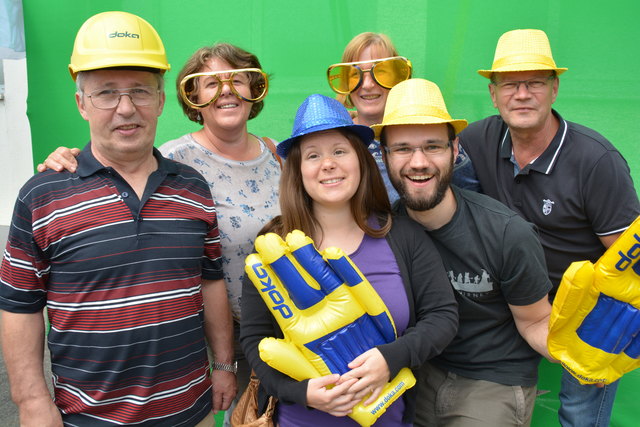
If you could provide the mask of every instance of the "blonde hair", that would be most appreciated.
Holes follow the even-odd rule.
[[[387,35],[381,33],[365,32],[357,35],[348,43],[344,50],[341,62],[356,62],[364,50],[369,47],[374,47],[381,55],[381,57],[387,57],[398,56],[398,52],[390,39]],[[336,99],[348,108],[354,108],[354,106],[349,95],[338,94]]]

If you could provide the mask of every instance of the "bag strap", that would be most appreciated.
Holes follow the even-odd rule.
[[[266,137],[262,137],[263,140],[266,144],[269,149],[273,154],[280,165],[280,169],[283,166],[282,159],[277,153],[276,151],[276,147],[274,141],[270,138]]]

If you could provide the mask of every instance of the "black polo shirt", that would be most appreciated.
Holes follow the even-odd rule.
[[[573,261],[588,260],[594,262],[604,253],[605,249],[598,237],[623,232],[640,212],[640,206],[627,163],[611,143],[598,133],[581,125],[564,120],[557,112],[552,111],[561,124],[550,145],[539,157],[519,171],[513,165],[511,136],[507,126],[500,116],[492,116],[472,124],[459,134],[460,141],[473,163],[481,186],[486,194],[502,202],[538,227],[551,280],[554,286],[553,295],[564,272]]]

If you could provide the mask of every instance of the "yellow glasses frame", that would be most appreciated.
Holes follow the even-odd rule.
[[[390,60],[400,60],[406,63],[408,70],[408,76],[403,80],[399,80],[400,82],[411,78],[412,72],[412,62],[405,57],[399,56],[393,56],[395,57],[390,57],[373,60],[342,63],[333,64],[327,68],[327,77],[330,87],[337,93],[347,95],[357,90],[362,85],[364,73],[369,72],[376,83],[380,86],[387,89],[391,89],[393,86],[386,85],[381,83],[376,76],[375,69],[379,64]],[[359,80],[356,86],[351,91],[343,91],[337,88],[332,84],[332,80],[339,78],[339,75],[332,76],[331,73],[336,67],[351,66],[357,70],[359,74]],[[368,70],[364,70],[358,66],[362,64],[372,64]]]
[[[240,99],[250,103],[255,103],[261,101],[268,93],[269,84],[268,75],[260,69],[256,68],[246,68],[242,69],[238,69],[209,72],[195,73],[185,76],[180,83],[179,88],[180,95],[184,102],[192,108],[197,109],[205,108],[217,100],[221,94],[224,83],[228,84],[233,94]],[[193,91],[186,91],[186,83],[192,79],[206,76],[215,76],[219,83],[216,94],[207,102],[200,104],[194,102],[189,98]],[[264,85],[263,92],[256,98],[247,98],[239,93],[233,84],[233,79],[235,75],[242,72],[256,72],[261,74],[264,80]],[[219,74],[229,74],[228,79],[220,79]]]

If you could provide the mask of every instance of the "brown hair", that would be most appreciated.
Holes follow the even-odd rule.
[[[451,141],[455,140],[456,136],[456,132],[454,126],[450,123],[445,123],[447,126],[448,139]],[[387,141],[386,130],[389,126],[384,126],[386,127],[383,127],[379,137],[379,140],[382,147],[386,147],[387,145]]]
[[[360,182],[356,191],[350,202],[351,210],[357,224],[366,234],[376,238],[384,237],[390,229],[392,224],[390,204],[384,183],[374,159],[361,139],[353,133],[345,129],[337,128],[336,130],[346,137],[357,154],[360,170]],[[306,234],[310,236],[322,231],[313,213],[312,200],[304,188],[301,171],[301,154],[300,145],[298,141],[292,145],[287,160],[284,164],[280,184],[280,206],[282,214],[274,219],[264,227],[260,234],[267,232],[275,232],[284,238],[286,234],[296,229],[302,230]],[[383,225],[379,228],[372,228],[367,221],[371,215],[375,215]]]
[[[365,32],[355,36],[347,45],[344,50],[341,62],[356,62],[364,49],[371,46],[377,48],[378,52],[383,52],[381,57],[387,57],[398,56],[398,52],[388,36],[381,33]],[[349,95],[338,94],[336,98],[339,101],[347,108],[354,108],[354,106]]]
[[[234,69],[249,68],[257,68],[262,69],[260,62],[256,56],[236,46],[226,43],[218,43],[212,46],[204,47],[197,50],[187,61],[184,65],[179,74],[176,81],[176,88],[178,96],[178,100],[185,114],[189,119],[202,125],[203,121],[202,117],[197,109],[193,109],[184,102],[180,95],[180,83],[184,77],[190,74],[201,72],[207,61],[213,58],[219,58],[230,64]],[[255,118],[260,112],[264,105],[263,100],[252,104],[251,110],[248,119]],[[252,95],[256,95],[262,92],[262,88],[257,86],[261,84],[256,78],[250,82]],[[191,93],[195,90],[193,83],[188,83],[185,88],[186,93]]]

